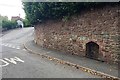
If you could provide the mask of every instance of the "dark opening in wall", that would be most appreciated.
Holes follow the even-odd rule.
[[[97,59],[99,55],[99,45],[94,42],[90,41],[92,42],[88,42],[86,45],[86,57],[94,59]]]

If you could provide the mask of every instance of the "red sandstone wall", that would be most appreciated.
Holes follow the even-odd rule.
[[[105,7],[105,8],[93,10],[81,12],[79,16],[72,16],[72,18],[66,22],[63,20],[54,21],[50,20],[45,23],[36,25],[35,30],[35,40],[37,44],[48,48],[58,50],[63,52],[70,53],[82,56],[85,56],[86,44],[87,43],[91,41],[92,41],[98,44],[100,49],[99,50],[99,59],[102,60],[109,62],[113,62],[117,60],[118,55],[118,30],[118,7]]]

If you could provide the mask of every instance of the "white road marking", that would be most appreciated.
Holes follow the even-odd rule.
[[[3,46],[8,46],[6,44]]]
[[[15,46],[12,46],[12,48],[15,48]]]
[[[20,49],[18,46],[16,49]]]
[[[8,65],[10,64],[6,61],[2,59],[0,59],[0,61],[4,63],[4,65],[2,64],[0,64],[0,67],[3,67]]]
[[[15,46],[11,44],[1,44],[1,45],[13,48],[18,49],[20,49],[20,46]]]
[[[7,47],[9,44],[6,44]]]
[[[17,63],[16,61],[23,62],[24,62],[24,61],[17,57],[13,57],[15,58],[9,58],[11,59],[5,58],[4,57],[5,60],[10,62],[14,64],[18,64]]]
[[[8,47],[11,47],[13,45],[9,44]]]
[[[4,63],[5,64],[0,64],[0,67],[4,67],[9,65],[10,63],[17,64],[17,62],[19,62],[23,63],[25,62],[21,59],[17,57],[13,57],[15,58],[11,58],[7,59],[9,58],[0,59],[0,63]]]
[[[22,49],[25,51],[26,51],[26,49]]]

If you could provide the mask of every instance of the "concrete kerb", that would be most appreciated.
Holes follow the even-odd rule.
[[[85,72],[87,72],[93,75],[96,75],[101,77],[102,78],[108,78],[110,80],[120,80],[120,78],[107,74],[102,72],[91,69],[83,66],[79,65],[66,61],[53,57],[49,56],[50,55],[41,54],[37,53],[30,49],[24,44],[26,43],[22,44],[24,45],[24,47],[28,52],[39,55],[40,56],[43,58],[45,58],[49,60],[54,61],[61,64],[65,64],[69,66],[74,67],[77,69],[79,69]]]

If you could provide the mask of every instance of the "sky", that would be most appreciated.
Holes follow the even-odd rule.
[[[19,16],[19,13],[21,18],[25,18],[25,13],[23,9],[22,0],[0,0],[0,15],[4,16],[8,16],[9,21],[10,20],[12,16]]]

